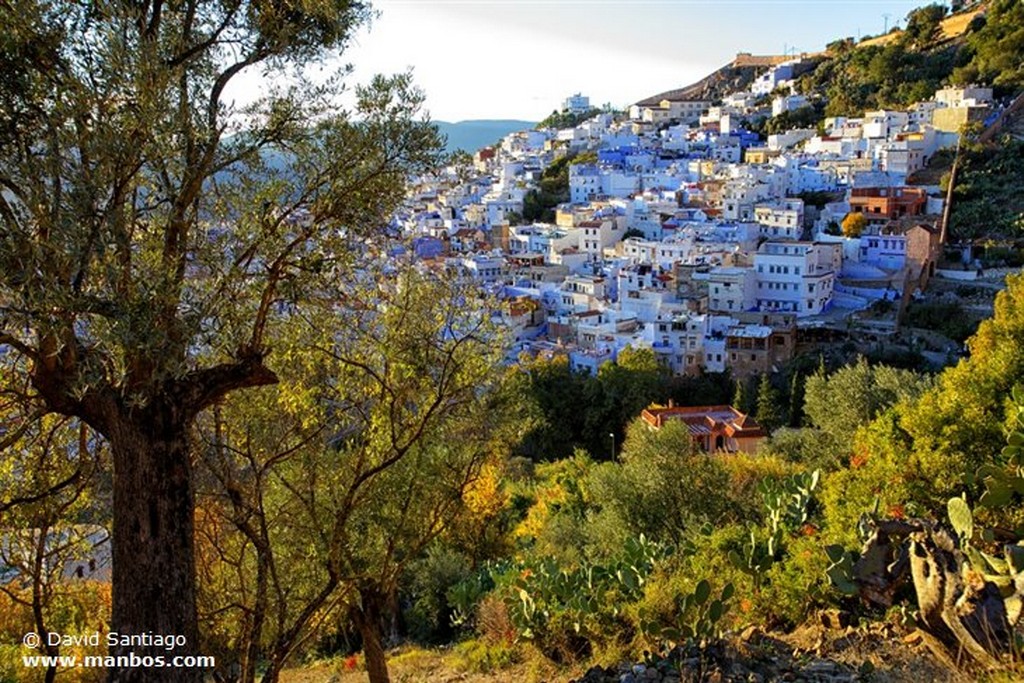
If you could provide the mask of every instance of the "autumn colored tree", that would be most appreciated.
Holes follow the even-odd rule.
[[[421,100],[406,77],[380,78],[359,91],[351,113],[337,107],[342,74],[315,85],[296,74],[291,85],[268,84],[257,102],[238,108],[225,96],[233,82],[246,70],[299,74],[304,63],[327,63],[370,15],[366,3],[346,0],[284,2],[113,2],[93,4],[16,0],[0,6],[4,34],[0,50],[0,103],[0,373],[14,373],[48,412],[80,419],[109,442],[113,460],[113,631],[183,635],[189,645],[174,654],[197,654],[194,543],[194,487],[190,432],[199,414],[236,390],[276,383],[267,330],[295,323],[298,303],[310,296],[328,297],[350,275],[345,259],[397,206],[407,174],[437,165],[437,129],[415,119]],[[200,669],[112,668],[111,681],[200,681]],[[129,655],[120,645],[111,654]]]
[[[76,672],[58,667],[56,656],[70,653],[48,638],[49,633],[62,633],[86,625],[73,616],[88,594],[104,594],[91,580],[110,567],[97,565],[97,558],[103,558],[109,531],[95,521],[103,519],[107,502],[98,494],[97,473],[104,459],[103,446],[83,423],[71,418],[52,415],[37,418],[31,402],[0,401],[0,477],[5,482],[0,498],[0,528],[5,529],[0,551],[0,563],[9,573],[0,584],[0,610],[30,615],[25,628],[41,636],[40,653],[54,658],[44,670],[0,672],[0,679],[9,675],[20,681],[26,675],[48,683]],[[105,610],[99,610],[85,622],[95,625],[110,615]],[[20,640],[22,634],[5,634]]]
[[[860,237],[867,224],[866,219],[862,213],[850,212],[843,220],[841,225],[843,237],[854,238]]]

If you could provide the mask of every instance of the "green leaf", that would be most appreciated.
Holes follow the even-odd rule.
[[[846,556],[846,550],[842,545],[834,544],[825,547],[825,551],[830,561],[837,564],[843,561]]]
[[[709,582],[706,580],[701,580],[697,585],[694,592],[694,598],[697,605],[703,605],[708,600],[711,591]]]
[[[973,516],[969,507],[963,498],[951,498],[947,504],[949,520],[955,530],[963,541],[970,540],[973,534]]]
[[[679,629],[671,627],[666,627],[661,631],[661,635],[664,639],[679,643],[683,638],[683,634]]]
[[[1006,560],[1001,559],[983,552],[979,553],[984,559],[989,568],[994,572],[998,574],[1007,574],[1009,566]]]
[[[724,609],[723,602],[716,600],[711,603],[709,608],[708,615],[712,622],[717,622],[722,616]]]
[[[1013,495],[1013,490],[1008,486],[1000,482],[991,481],[986,481],[987,490],[978,501],[983,507],[996,508],[1004,507],[1012,501]]]

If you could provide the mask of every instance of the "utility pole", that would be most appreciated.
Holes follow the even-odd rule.
[[[940,234],[940,246],[944,247],[948,238],[948,227],[950,219],[954,187],[956,182],[961,152],[961,142],[964,134],[963,130],[958,138],[954,160],[950,174],[945,203],[943,208],[942,223]]]
[[[884,25],[883,34],[886,34],[888,31],[888,22],[891,15],[891,14],[887,13],[883,13],[882,15],[884,20]]]

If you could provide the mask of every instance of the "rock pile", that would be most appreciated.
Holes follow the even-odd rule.
[[[677,647],[661,657],[652,656],[644,663],[622,664],[615,667],[593,667],[578,679],[574,679],[569,683],[766,683],[778,681],[801,683],[853,683],[861,678],[855,670],[841,663],[805,655],[794,651],[783,643],[754,629],[748,629],[736,641],[702,649]]]

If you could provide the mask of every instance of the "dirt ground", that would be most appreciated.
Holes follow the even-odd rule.
[[[756,670],[761,670],[754,662],[766,662],[764,672],[774,670],[780,673],[764,675],[764,681],[793,681],[808,680],[801,672],[811,666],[834,665],[842,679],[878,683],[965,683],[976,679],[952,671],[931,655],[917,631],[884,624],[834,629],[812,622],[790,633],[765,633],[754,627],[732,637],[727,651]],[[390,654],[388,666],[394,683],[540,683],[566,683],[583,675],[591,663],[559,668],[543,661],[534,661],[487,673],[467,671],[458,656],[449,650],[401,649]],[[286,671],[282,683],[356,683],[368,680],[358,661],[335,660]],[[998,680],[1020,680],[1012,676]]]

